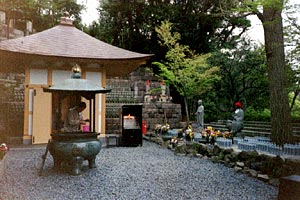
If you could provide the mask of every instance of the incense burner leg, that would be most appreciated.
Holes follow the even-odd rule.
[[[76,157],[75,157],[71,160],[70,165],[71,163],[70,168],[70,174],[73,175],[79,175],[81,174],[81,170],[84,159],[82,157],[78,156]]]
[[[62,160],[57,158],[53,158],[54,160],[54,170],[57,171],[59,170],[61,166]]]
[[[95,161],[96,157],[92,157],[94,158],[88,159],[89,166],[90,170],[92,168],[96,168],[96,164]]]

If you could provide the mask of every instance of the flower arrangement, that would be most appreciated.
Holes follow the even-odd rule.
[[[178,130],[177,134],[178,138],[183,138],[184,137],[183,134],[183,129],[178,129]]]
[[[218,137],[231,138],[232,136],[231,132],[227,131],[223,132],[223,133],[219,130],[213,130],[215,129],[211,126],[209,126],[204,129],[203,129],[201,133],[203,139],[204,138],[205,138],[207,142],[214,144],[216,137]]]
[[[193,141],[194,137],[193,129],[191,124],[189,124],[184,131],[185,137],[187,141]]]
[[[171,139],[170,144],[172,145],[172,149],[173,148],[178,145],[178,139],[175,137]]]
[[[226,138],[231,138],[232,137],[232,133],[228,131],[224,131],[226,132],[223,132],[223,137]]]
[[[155,126],[155,133],[158,134],[166,134],[170,128],[170,126],[167,122],[165,125],[157,124]]]
[[[3,142],[0,146],[0,160],[2,160],[3,159],[5,155],[8,150],[8,148],[6,144],[4,143]]]

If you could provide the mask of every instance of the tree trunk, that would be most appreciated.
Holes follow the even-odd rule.
[[[188,102],[186,97],[182,97],[184,98],[185,109],[187,118],[187,126],[189,124],[190,120],[190,118],[188,108]]]
[[[271,125],[271,137],[272,141],[279,145],[283,145],[285,143],[291,142],[292,138],[291,125],[291,117],[288,99],[285,58],[284,50],[282,16],[281,15],[283,4],[277,3],[279,5],[273,5],[272,7],[264,6],[263,10],[263,14],[259,17],[263,23],[264,31],[265,42],[265,46],[267,61],[269,83],[270,97]],[[283,0],[280,2],[283,3]]]
[[[290,110],[292,111],[294,105],[298,96],[300,91],[298,90],[300,89],[296,89],[295,91],[294,89],[294,95],[291,103]]]

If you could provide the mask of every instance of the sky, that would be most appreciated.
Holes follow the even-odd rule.
[[[262,23],[258,18],[258,17],[253,15],[248,17],[251,21],[251,27],[247,32],[248,36],[257,42],[258,43],[264,44],[264,32],[263,28]],[[292,5],[298,4],[300,3],[299,0],[289,0],[289,4]],[[300,11],[298,11],[296,15],[293,15],[297,17],[298,23],[299,21],[300,15]],[[286,16],[284,12],[282,14],[283,20],[283,24],[285,24],[285,22]]]
[[[246,34],[255,41],[259,44],[264,44],[264,32],[263,28],[262,23],[258,18],[259,17],[252,15],[254,16],[248,16],[248,18],[251,22],[251,26],[247,32]]]
[[[82,18],[83,24],[87,24],[88,25],[92,23],[93,21],[98,19],[98,13],[97,9],[99,5],[99,0],[77,0],[77,4],[78,3],[85,5],[87,7],[86,11],[83,12],[81,16]]]
[[[86,11],[83,12],[81,16],[82,18],[83,23],[87,25],[91,24],[93,21],[98,19],[98,14],[97,9],[99,5],[99,0],[77,0],[78,3],[83,4],[87,7]],[[251,38],[259,44],[264,44],[264,34],[262,25],[261,21],[256,17],[258,16],[250,16],[248,17],[251,21],[251,27],[247,33],[249,36]],[[290,0],[290,3],[293,4],[299,3],[298,0]]]

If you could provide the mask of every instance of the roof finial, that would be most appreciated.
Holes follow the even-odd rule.
[[[81,77],[81,69],[79,65],[77,64],[76,64],[72,67],[72,71],[73,73],[71,77],[73,79],[80,79]]]
[[[64,12],[63,16],[60,18],[60,24],[63,25],[68,25],[73,26],[73,21],[70,17],[70,16],[69,12]]]

